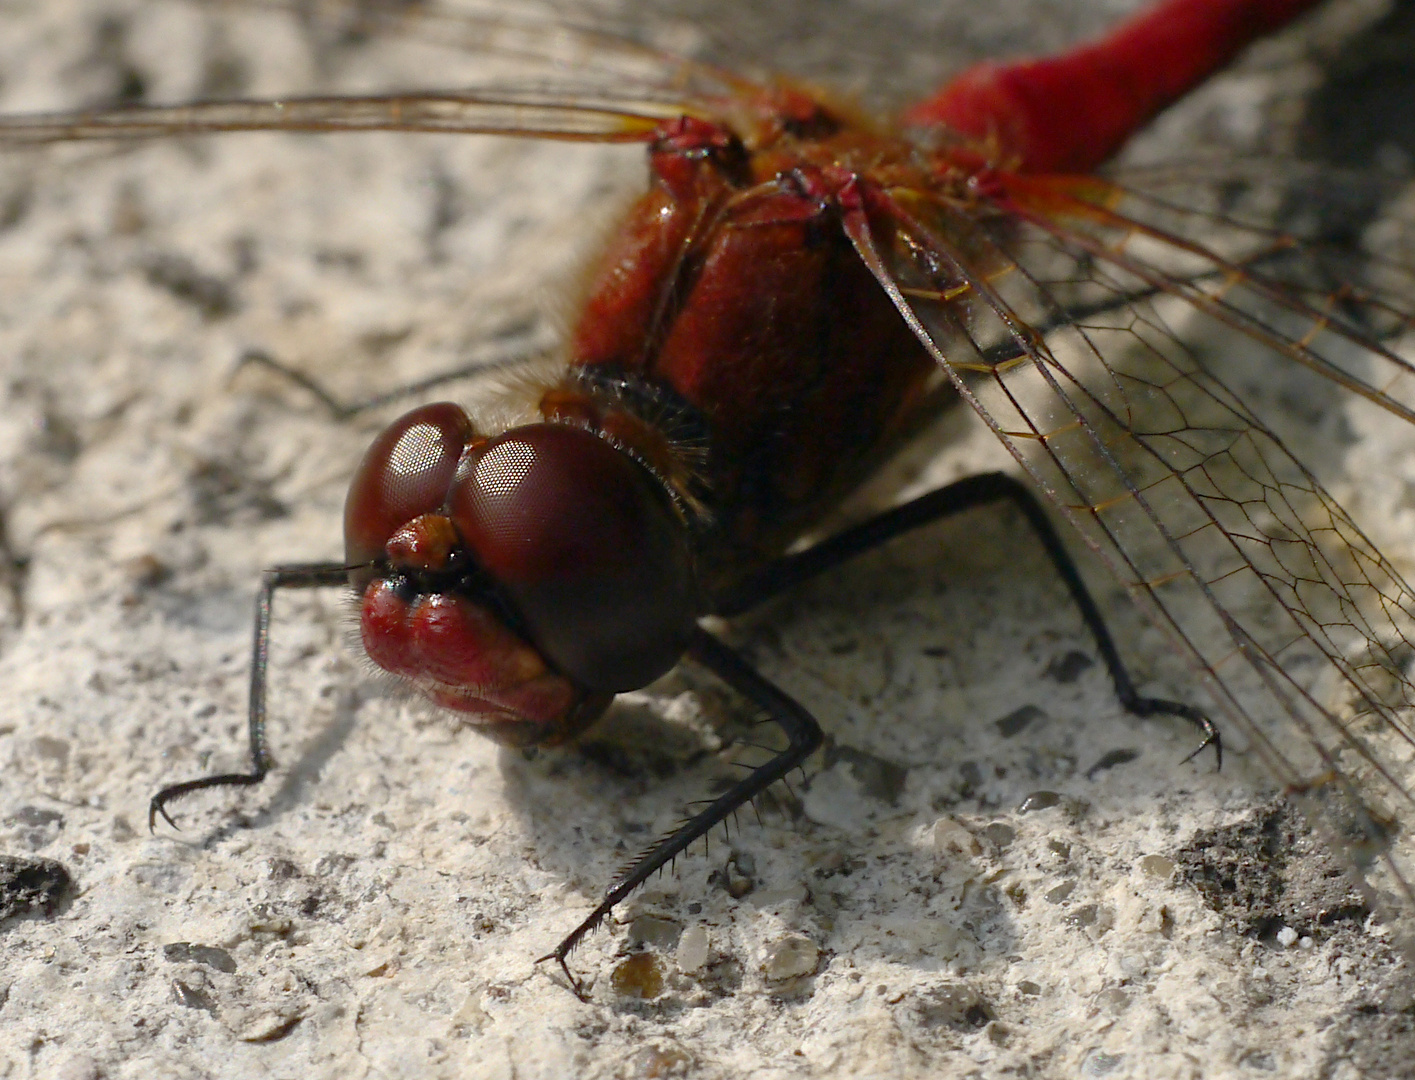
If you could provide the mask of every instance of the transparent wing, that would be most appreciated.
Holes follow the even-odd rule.
[[[508,61],[505,77],[481,73],[475,85],[453,90],[414,89],[389,94],[305,96],[273,100],[237,100],[99,108],[81,112],[0,117],[0,144],[12,147],[71,141],[135,139],[231,131],[339,132],[380,130],[485,134],[605,142],[646,142],[660,122],[687,114],[713,114],[713,105],[750,82],[661,48],[601,30],[574,26],[545,13],[502,5],[483,11],[446,12],[431,6],[372,3],[353,5],[292,5],[261,0],[221,0],[212,7],[279,12],[309,24],[334,20],[338,36],[402,36],[476,55],[479,60]]]
[[[1236,218],[1214,215],[1098,180],[1008,177],[998,208],[1027,222],[1065,248],[1102,266],[1134,288],[1142,287],[1182,297],[1187,303],[1286,357],[1329,378],[1407,420],[1415,419],[1415,366],[1385,343],[1411,327],[1411,318],[1396,307],[1390,297],[1411,295],[1415,277],[1404,265],[1367,259],[1361,269],[1378,280],[1362,287],[1330,280],[1335,267],[1326,264],[1319,248],[1299,244],[1291,235],[1244,224]]]
[[[542,4],[481,3],[461,4],[455,10],[424,2],[410,4],[400,0],[361,0],[352,3],[292,4],[283,0],[212,0],[211,7],[272,11],[292,15],[322,38],[347,41],[374,36],[410,39],[478,56],[492,56],[515,61],[519,78],[543,77],[559,83],[571,72],[582,85],[651,94],[717,94],[747,84],[739,75],[685,56],[683,49],[653,44],[616,31],[606,20],[587,26],[568,20],[565,12]],[[694,26],[690,37],[699,39],[704,33]]]
[[[955,208],[924,193],[870,191],[845,224],[861,256],[962,394],[1158,627],[1163,628],[1208,691],[1225,733],[1246,743],[1290,794],[1308,805],[1315,826],[1353,868],[1368,897],[1407,936],[1415,904],[1411,837],[1397,833],[1394,819],[1415,820],[1415,736],[1410,711],[1415,695],[1407,669],[1415,636],[1415,592],[1309,470],[1234,390],[1216,357],[1195,347],[1192,327],[1180,333],[1170,320],[1198,315],[1279,357],[1297,361],[1408,419],[1409,364],[1361,321],[1400,318],[1379,300],[1342,296],[1324,305],[1260,272],[1249,257],[1225,255],[1120,215],[1114,190],[1098,181],[1032,180],[1001,188],[992,207]]]
[[[15,146],[87,140],[135,139],[230,131],[278,131],[317,132],[388,130],[415,132],[476,133],[593,141],[646,141],[661,120],[684,113],[684,104],[658,107],[652,102],[562,98],[558,93],[501,91],[490,93],[417,93],[353,97],[315,97],[284,100],[215,102],[9,117],[0,120],[0,144]]]

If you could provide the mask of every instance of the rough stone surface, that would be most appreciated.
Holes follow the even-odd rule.
[[[61,863],[74,880],[65,898],[28,904],[0,926],[0,1077],[322,1077],[1379,1077],[1405,1074],[1415,1048],[1402,968],[1235,745],[1217,773],[1181,724],[1125,716],[1060,586],[1013,514],[979,511],[893,546],[729,629],[750,657],[821,718],[832,741],[794,783],[633,898],[571,957],[589,1000],[579,1001],[540,956],[593,907],[616,868],[732,772],[752,718],[700,673],[685,669],[622,701],[584,747],[529,757],[485,744],[375,676],[351,644],[345,598],[316,592],[280,596],[270,674],[274,773],[259,789],[197,796],[174,807],[181,829],[146,830],[147,797],[162,784],[241,764],[251,599],[262,567],[337,557],[344,485],[369,436],[397,408],[338,422],[291,382],[235,362],[258,349],[350,400],[407,384],[567,319],[577,268],[644,171],[639,149],[383,134],[352,137],[239,136],[4,155],[0,186],[0,855]],[[0,107],[13,111],[135,100],[457,85],[512,76],[517,66],[409,39],[366,39],[339,27],[340,4],[300,5],[307,14],[149,0],[10,0],[0,30]],[[1399,169],[1410,161],[1411,19],[1341,0],[1158,124],[1134,151],[1138,160],[1292,147],[1328,163]],[[1128,3],[810,0],[765,5],[681,0],[653,8],[664,41],[697,48],[681,17],[774,63],[884,102],[908,98],[975,57],[1051,47],[1111,21]],[[1333,471],[1341,498],[1404,568],[1412,564],[1409,433],[1390,425],[1353,430]],[[991,437],[956,415],[910,461],[912,489],[1008,463]],[[1118,594],[1100,597],[1146,684],[1183,696],[1185,677]],[[475,381],[436,394],[477,400]],[[1321,425],[1320,403],[1292,422]]]

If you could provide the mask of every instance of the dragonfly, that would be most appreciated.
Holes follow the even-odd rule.
[[[484,427],[451,402],[419,406],[383,430],[356,471],[345,508],[346,559],[267,572],[258,597],[249,712],[250,768],[171,784],[152,798],[151,823],[197,789],[260,784],[271,768],[264,702],[273,597],[284,589],[351,586],[360,597],[362,642],[371,659],[487,735],[514,746],[571,742],[621,693],[646,685],[688,656],[778,723],[790,745],[630,863],[595,910],[548,955],[565,970],[571,950],[631,893],[700,838],[809,759],[823,737],[814,718],[701,622],[739,614],[896,536],[980,503],[1012,501],[1046,548],[1095,640],[1122,704],[1136,715],[1170,714],[1197,727],[1202,750],[1239,736],[1344,858],[1373,906],[1404,934],[1415,902],[1409,841],[1399,823],[1410,816],[1412,591],[1400,572],[1174,319],[1174,305],[1406,422],[1415,422],[1414,369],[1400,350],[1413,283],[1407,268],[1381,263],[1373,282],[1325,284],[1319,252],[1222,207],[1187,207],[1180,191],[1133,188],[1094,173],[1137,129],[1254,39],[1296,17],[1311,3],[1165,0],[1094,42],[1051,59],[972,68],[886,126],[813,87],[730,71],[596,31],[414,12],[410,31],[541,58],[558,74],[541,81],[441,91],[140,106],[0,119],[0,147],[245,131],[458,133],[646,145],[652,180],[593,269],[557,375],[528,386],[500,424]],[[799,551],[794,545],[937,410],[962,404],[994,433],[1027,481],[991,474],[938,490]],[[1202,704],[1142,696],[1050,517],[1055,513],[1188,662]],[[554,50],[567,40],[603,60],[565,75]]]

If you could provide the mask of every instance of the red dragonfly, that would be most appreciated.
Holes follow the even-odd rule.
[[[1415,906],[1408,842],[1393,822],[1409,813],[1412,683],[1406,667],[1415,596],[1394,567],[1204,356],[1168,327],[1161,304],[1171,299],[1407,421],[1415,421],[1411,365],[1388,344],[1411,324],[1396,302],[1413,284],[1398,266],[1380,288],[1330,290],[1308,276],[1316,261],[1286,238],[1090,175],[1140,127],[1255,39],[1302,13],[1314,0],[1165,0],[1095,42],[1053,59],[970,69],[886,126],[804,85],[752,78],[588,32],[563,31],[641,69],[618,93],[556,86],[140,107],[0,120],[0,142],[11,145],[246,130],[458,132],[646,144],[652,178],[593,272],[557,378],[533,389],[530,422],[480,431],[456,404],[422,405],[387,427],[358,466],[345,509],[346,560],[268,571],[258,600],[249,721],[251,769],[172,784],[152,798],[151,821],[195,789],[260,783],[271,767],[265,737],[265,673],[272,597],[278,589],[352,585],[361,597],[361,634],[369,657],[491,737],[512,745],[557,745],[584,731],[618,693],[643,686],[691,656],[779,723],[790,745],[633,861],[594,911],[547,956],[559,964],[633,890],[733,812],[802,764],[822,740],[816,720],[699,623],[704,616],[737,614],[890,538],[976,504],[1011,499],[1034,528],[1079,608],[1127,710],[1193,722],[1217,754],[1220,731],[1237,730],[1352,864],[1372,902],[1396,917]],[[931,414],[961,398],[1009,449],[1032,486],[995,473],[935,491],[799,552],[792,546]],[[1205,693],[1202,705],[1142,697],[1034,490],[1041,492],[1187,659]]]

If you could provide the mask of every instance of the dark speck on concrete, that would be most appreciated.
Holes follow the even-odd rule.
[[[1127,748],[1120,748],[1108,752],[1099,759],[1087,770],[1085,775],[1088,780],[1093,779],[1097,774],[1120,765],[1126,764],[1137,759],[1141,756],[1140,751]]]
[[[9,823],[34,827],[46,827],[52,824],[62,828],[64,820],[63,815],[55,811],[32,806],[23,806],[7,819]]]
[[[206,990],[198,986],[193,986],[179,979],[173,979],[172,984],[174,998],[177,1003],[187,1008],[203,1010],[210,1014],[214,1015],[216,1011],[215,1002]]]
[[[946,1027],[963,1031],[977,1030],[993,1019],[995,1014],[989,1002],[972,987],[962,983],[949,983],[923,992],[910,1003],[914,1020],[923,1028]]]
[[[44,858],[0,855],[0,921],[26,912],[39,911],[50,916],[72,885],[72,879],[66,868],[56,861]]]
[[[1297,809],[1284,801],[1273,801],[1231,826],[1199,832],[1174,858],[1180,879],[1198,889],[1206,904],[1240,932],[1266,941],[1286,927],[1304,936],[1341,923],[1360,925],[1369,912],[1364,900],[1349,881],[1341,864],[1323,847]]]
[[[237,307],[235,297],[229,285],[221,279],[201,272],[188,258],[174,254],[166,254],[151,259],[145,268],[149,283],[178,299],[193,306],[207,319],[217,319],[230,315]]]
[[[188,942],[175,942],[164,945],[163,950],[165,959],[170,962],[192,962],[201,964],[224,973],[233,973],[238,969],[235,960],[226,950],[217,947],[192,944]]]
[[[906,784],[908,771],[906,767],[844,744],[837,744],[827,747],[823,766],[828,769],[838,762],[845,762],[863,794],[895,806]]]
[[[1084,653],[1073,650],[1051,660],[1043,673],[1045,677],[1062,684],[1072,684],[1087,669],[1093,665],[1093,659]]]
[[[1018,812],[1022,814],[1044,810],[1054,807],[1062,801],[1062,796],[1054,791],[1044,790],[1033,792],[1026,796],[1018,808]]]
[[[1025,705],[993,722],[1003,738],[1010,738],[1020,733],[1034,722],[1045,719],[1047,714],[1037,706],[1031,705]]]

